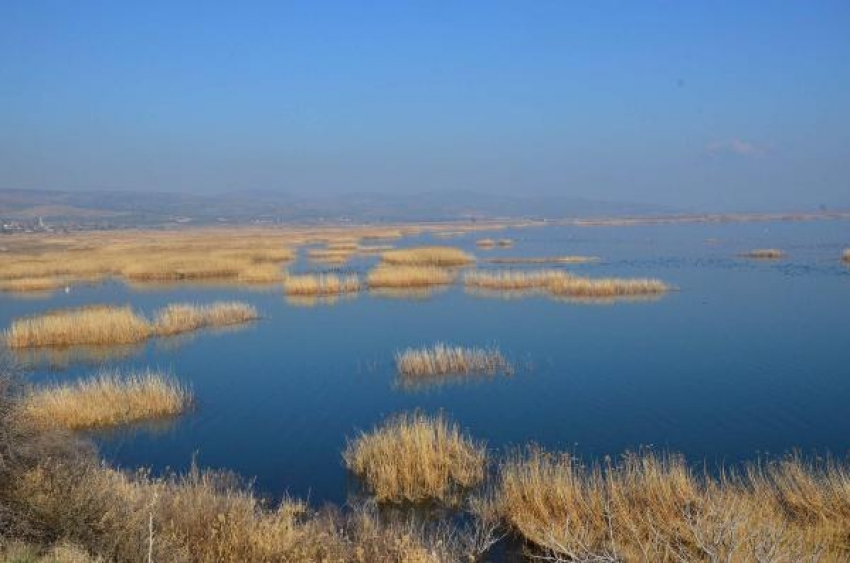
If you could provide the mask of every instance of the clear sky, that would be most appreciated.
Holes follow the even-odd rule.
[[[559,194],[713,209],[850,206],[850,3],[846,1],[534,1],[240,2],[8,0],[0,3],[0,188],[119,189],[213,192],[255,189],[327,194],[348,191],[394,192],[463,189],[485,192]]]

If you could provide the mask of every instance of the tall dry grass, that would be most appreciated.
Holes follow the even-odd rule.
[[[523,290],[547,287],[553,281],[568,276],[565,271],[557,270],[473,270],[465,274],[464,283],[467,287],[471,287],[498,290]]]
[[[7,345],[12,348],[52,346],[122,344],[139,342],[149,337],[152,329],[146,319],[135,312],[128,306],[112,306],[98,305],[72,309],[61,309],[36,316],[23,318],[14,320],[4,334]]]
[[[454,273],[444,268],[432,266],[390,266],[381,264],[369,271],[366,278],[367,285],[371,288],[418,288],[452,284],[455,278]]]
[[[164,336],[179,334],[209,327],[219,327],[245,323],[260,318],[256,308],[246,303],[232,301],[230,302],[216,302],[204,305],[186,303],[170,304],[155,313],[152,324],[152,330],[154,334]]]
[[[485,447],[462,433],[457,425],[449,422],[442,416],[430,417],[423,414],[397,416],[388,420],[368,433],[362,433],[347,445],[343,457],[348,468],[362,479],[364,484],[377,500],[395,502],[436,500],[456,504],[462,492],[481,483],[484,479],[487,455]]]
[[[553,256],[549,257],[509,257],[489,258],[484,261],[495,264],[577,264],[595,262],[599,261],[599,257],[587,256]]]
[[[589,278],[573,276],[562,276],[551,280],[547,285],[547,289],[554,295],[575,298],[587,298],[594,299],[660,295],[670,290],[670,286],[660,280],[644,278]]]
[[[411,266],[430,266],[445,267],[466,265],[474,262],[475,257],[458,248],[443,246],[425,246],[411,248],[390,250],[381,255],[382,261],[389,265]]]
[[[509,528],[536,547],[536,555],[555,561],[635,561],[671,562],[846,561],[850,556],[850,476],[845,467],[830,463],[819,466],[809,465],[796,458],[752,466],[742,473],[726,473],[718,477],[694,472],[679,455],[627,454],[618,462],[586,466],[567,454],[554,454],[530,447],[526,452],[512,456],[500,466],[498,480],[491,495],[474,504],[483,512],[499,514]]]
[[[302,296],[330,295],[356,292],[360,290],[361,286],[359,278],[356,274],[341,276],[334,274],[307,274],[303,275],[290,275],[284,282],[284,290],[287,295]]]
[[[439,343],[430,347],[416,348],[409,348],[396,353],[395,360],[398,373],[405,376],[420,376],[485,373],[490,374],[501,372],[510,374],[514,371],[511,363],[507,360],[498,348],[493,347],[489,348],[475,347],[470,348]]]
[[[757,249],[748,251],[741,254],[741,257],[753,259],[776,260],[781,259],[785,257],[785,252],[779,249]]]
[[[148,370],[140,373],[123,374],[116,372],[104,372],[91,378],[72,383],[47,386],[35,390],[27,398],[24,408],[27,415],[39,424],[51,426],[55,425],[72,430],[117,425],[138,421],[176,415],[187,409],[192,399],[191,392],[170,376],[163,373]]]

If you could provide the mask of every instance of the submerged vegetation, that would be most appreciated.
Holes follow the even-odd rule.
[[[392,265],[409,265],[446,267],[467,265],[475,261],[475,257],[458,248],[445,246],[426,246],[403,249],[397,249],[384,252],[381,256],[383,262]]]
[[[359,278],[356,274],[341,276],[334,274],[306,274],[302,275],[291,275],[284,281],[284,290],[287,295],[304,296],[320,296],[356,292],[360,290],[361,286]]]
[[[481,483],[484,479],[487,456],[485,447],[463,434],[457,425],[449,422],[442,416],[430,417],[422,414],[393,417],[368,433],[363,433],[348,444],[343,455],[347,467],[360,478],[377,500],[395,502],[433,500],[456,502],[462,492]]]
[[[446,269],[433,266],[398,266],[378,265],[367,273],[366,283],[371,288],[418,288],[439,285],[447,285],[453,283],[455,277],[453,273]]]
[[[4,338],[9,348],[62,347],[84,345],[108,345],[137,343],[153,336],[170,335],[213,326],[222,326],[242,323],[259,318],[256,309],[250,305],[238,302],[216,302],[208,305],[172,304],[154,313],[153,322],[137,313],[129,306],[96,305],[69,309],[60,309],[35,316],[16,319],[4,333]]]
[[[459,374],[472,374],[479,373],[494,374],[500,372],[511,374],[514,368],[497,348],[468,348],[440,343],[433,346],[422,348],[409,348],[396,354],[395,359],[397,370],[403,376],[421,376]]]
[[[96,427],[109,426],[179,414],[187,408],[191,401],[191,393],[171,377],[159,372],[146,371],[137,374],[103,373],[91,378],[67,384],[49,386],[38,389],[29,395],[25,404],[26,415],[43,425],[55,425],[72,430]]]
[[[785,252],[778,249],[755,249],[741,254],[742,257],[752,259],[775,260],[781,259],[785,257]]]

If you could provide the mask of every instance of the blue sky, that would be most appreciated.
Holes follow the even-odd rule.
[[[695,2],[518,1],[384,2],[120,2],[19,0],[0,3],[0,188],[121,189],[214,192],[256,189],[325,194],[359,191],[407,192],[462,189],[502,193],[540,193],[710,209],[850,207],[850,2]]]

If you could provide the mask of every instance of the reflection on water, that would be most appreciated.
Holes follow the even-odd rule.
[[[52,370],[66,370],[73,364],[81,364],[89,366],[96,366],[128,359],[134,356],[141,354],[144,349],[144,344],[126,344],[122,345],[89,346],[91,345],[65,347],[15,348],[9,349],[9,352],[17,363],[27,369],[37,369],[43,367]]]
[[[376,290],[355,294],[281,298],[283,290],[245,293],[245,284],[180,282],[171,284],[143,284],[141,292],[120,283],[78,288],[38,301],[25,301],[0,293],[0,328],[8,327],[14,318],[93,303],[129,304],[137,311],[155,311],[172,302],[248,301],[265,317],[258,323],[153,340],[142,346],[14,351],[32,367],[32,382],[90,376],[89,363],[130,370],[165,366],[194,391],[198,407],[186,417],[94,435],[103,456],[125,467],[185,470],[197,451],[202,465],[231,469],[255,480],[261,492],[344,503],[354,488],[340,458],[346,439],[392,415],[417,409],[430,414],[442,411],[495,451],[534,441],[547,448],[574,451],[588,461],[649,445],[681,452],[697,463],[724,464],[799,447],[803,451],[843,455],[848,451],[850,388],[845,359],[850,343],[850,269],[838,259],[850,239],[848,222],[617,227],[552,227],[503,232],[516,243],[509,256],[600,256],[592,266],[594,277],[657,278],[680,289],[664,295],[601,300],[554,297],[545,292],[487,291],[454,285],[413,290]],[[393,352],[436,342],[490,343],[537,364],[512,377],[473,376],[403,379],[395,371]],[[742,250],[774,247],[786,249],[789,257],[780,264],[753,263],[735,258]],[[433,243],[429,233],[398,242],[398,248]],[[478,234],[450,241],[454,245],[472,253]],[[353,270],[361,276],[371,267],[365,263]],[[49,364],[68,370],[54,376]]]
[[[441,293],[448,291],[449,286],[441,286],[414,287],[406,288],[392,288],[388,287],[372,288],[368,290],[370,296],[381,298],[420,301],[426,301]]]
[[[328,295],[284,295],[287,304],[298,307],[310,307],[335,305],[345,301],[350,301],[358,298],[359,292],[347,292]]]

